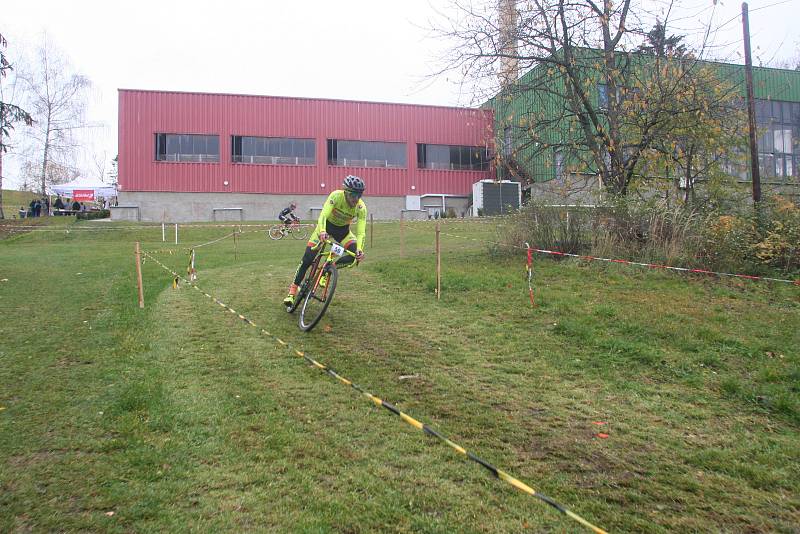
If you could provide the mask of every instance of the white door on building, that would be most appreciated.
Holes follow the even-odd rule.
[[[406,195],[406,210],[421,210],[421,197],[413,195]]]

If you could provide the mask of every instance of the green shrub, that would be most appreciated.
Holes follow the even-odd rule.
[[[596,214],[590,209],[558,208],[535,204],[528,204],[516,217],[519,235],[516,241],[521,242],[528,242],[536,248],[542,248],[576,254],[588,251],[591,245],[593,224]]]
[[[104,219],[110,217],[110,210],[104,209],[105,210],[78,212],[76,216],[78,220],[83,220]]]
[[[660,197],[648,199],[624,198],[602,207],[555,207],[531,202],[510,219],[511,223],[502,230],[498,240],[514,247],[529,242],[533,247],[576,254],[616,258],[725,271],[756,274],[773,271],[795,272],[800,270],[800,207],[788,200],[778,196],[762,202],[758,211],[749,203],[732,204],[710,203],[698,207],[691,204],[671,204]]]
[[[800,270],[800,207],[783,197],[777,196],[763,202],[758,212],[750,208],[745,212],[719,215],[704,230],[704,243],[702,254],[713,265],[723,267],[735,266],[755,268],[766,267],[791,272]]]
[[[756,256],[760,262],[785,271],[797,271],[800,267],[800,207],[783,197],[776,197],[770,206],[770,217],[764,230],[764,234],[754,246]]]

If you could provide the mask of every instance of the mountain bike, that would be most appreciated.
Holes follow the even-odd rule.
[[[300,306],[299,324],[300,330],[309,331],[315,327],[321,319],[333,298],[338,278],[338,270],[335,263],[337,259],[345,254],[356,255],[332,240],[325,240],[321,245],[312,263],[309,267],[300,285],[293,304],[287,307],[287,312],[292,313]],[[328,244],[331,248],[326,251]]]
[[[294,221],[288,225],[282,224],[277,224],[270,228],[268,232],[269,237],[274,240],[279,240],[290,234],[294,239],[303,240],[308,237],[308,227],[301,224],[297,221]]]

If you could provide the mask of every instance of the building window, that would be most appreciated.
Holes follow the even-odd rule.
[[[603,110],[608,110],[608,92],[606,84],[598,84],[597,89],[598,109]]]
[[[155,161],[194,162],[219,162],[219,137],[215,135],[170,134],[156,133],[155,138]]]
[[[510,158],[513,154],[512,128],[510,126],[506,126],[503,131],[503,154],[506,158]]]
[[[346,166],[369,167],[404,168],[407,166],[406,147],[405,143],[385,142],[351,141],[330,139],[327,141],[328,159],[328,165]]]
[[[796,181],[800,176],[800,170],[797,166],[800,162],[800,103],[765,100],[755,100],[756,120],[760,135],[758,141],[758,153],[760,172],[762,177],[776,181]]]
[[[557,179],[564,178],[564,156],[561,151],[556,149],[554,152],[554,177]]]
[[[626,112],[634,112],[643,106],[643,101],[644,95],[641,89],[637,87],[616,86],[616,103],[620,106],[627,102]],[[597,85],[597,109],[603,112],[607,112],[609,104],[609,96],[608,85],[601,83]]]
[[[418,168],[429,169],[464,170],[471,171],[487,171],[489,167],[489,162],[486,147],[477,147],[449,145],[417,144],[417,151]]]
[[[256,164],[315,165],[315,143],[313,139],[270,138],[264,137],[232,136],[232,161],[236,163]]]

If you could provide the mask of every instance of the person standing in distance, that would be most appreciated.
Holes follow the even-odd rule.
[[[315,230],[309,239],[308,244],[283,303],[287,306],[293,305],[300,283],[314,259],[321,244],[330,237],[342,244],[344,248],[356,254],[356,257],[345,255],[339,258],[336,263],[337,267],[347,266],[356,261],[360,262],[364,256],[363,250],[366,230],[367,207],[361,198],[365,189],[365,183],[360,177],[349,175],[344,179],[342,188],[334,191],[329,195],[320,214]],[[355,223],[355,232],[351,231],[350,226]]]

